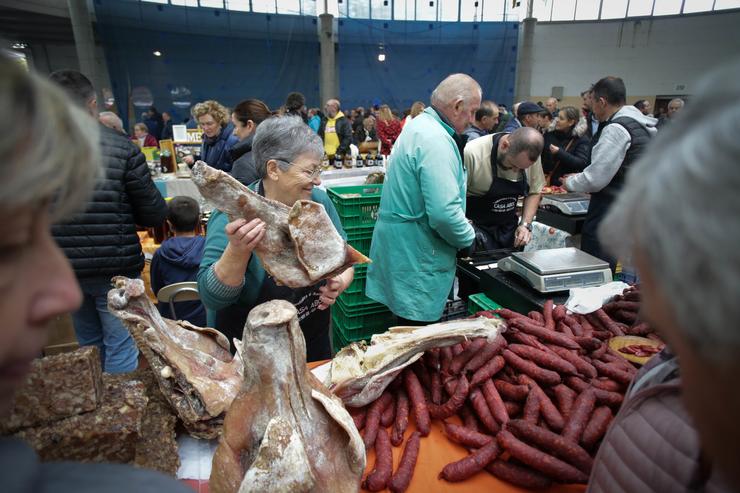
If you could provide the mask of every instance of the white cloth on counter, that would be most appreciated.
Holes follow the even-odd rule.
[[[568,299],[565,304],[567,310],[573,313],[584,314],[592,313],[597,310],[617,296],[622,294],[624,290],[628,288],[628,284],[616,281],[608,283],[597,287],[583,288],[572,288]]]

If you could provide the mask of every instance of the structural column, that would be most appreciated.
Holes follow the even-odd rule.
[[[331,14],[325,13],[319,16],[320,23],[319,28],[320,52],[320,72],[319,83],[321,103],[322,105],[327,99],[339,97],[338,78],[336,68],[336,61],[335,50],[336,38],[333,24],[334,18]]]
[[[104,107],[104,103],[101,91],[105,83],[101,74],[96,65],[96,49],[90,13],[88,7],[87,2],[82,0],[67,0],[75,41],[75,45],[81,73],[88,77],[93,84],[95,88],[97,98],[98,108],[100,111]]]
[[[517,77],[515,102],[521,101],[531,96],[531,86],[532,80],[534,48],[533,46],[535,26],[537,21],[532,16],[524,19],[520,27],[520,35],[517,66]]]

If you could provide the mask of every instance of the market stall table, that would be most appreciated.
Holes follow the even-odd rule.
[[[419,454],[411,483],[407,492],[412,493],[448,492],[478,492],[523,493],[528,491],[501,480],[484,471],[462,482],[452,483],[436,478],[440,471],[448,464],[463,458],[469,454],[464,447],[450,442],[443,432],[443,423],[434,419],[430,435],[422,438]],[[195,492],[208,493],[208,477],[210,473],[210,462],[218,440],[198,440],[187,437],[184,441],[182,437],[177,441],[181,444],[181,466],[177,476],[192,487]],[[585,485],[554,485],[550,488],[537,491],[547,493],[579,493],[585,490]],[[328,365],[328,361],[308,363],[320,379]],[[363,478],[373,469],[375,462],[374,449],[367,453],[367,465]],[[399,464],[405,441],[403,446],[393,448],[394,471]],[[406,439],[415,429],[414,420],[410,418],[408,428],[405,434]],[[186,477],[199,474],[198,478]]]
[[[166,173],[154,178],[154,182],[163,197],[188,196],[198,201],[202,207],[205,202],[196,185],[189,176],[179,176],[174,173]]]

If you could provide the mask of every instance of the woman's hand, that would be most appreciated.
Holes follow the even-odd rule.
[[[225,230],[229,243],[230,249],[237,253],[249,256],[265,235],[266,229],[265,224],[262,220],[255,218],[248,222],[244,219],[237,219],[227,224]]]
[[[321,294],[319,299],[320,303],[318,307],[319,310],[324,310],[326,309],[335,303],[336,299],[346,287],[343,282],[340,276],[335,276],[335,277],[328,279],[325,285],[320,287],[319,290]]]
[[[556,146],[550,143],[549,150],[551,154],[555,154],[559,151],[559,147]]]

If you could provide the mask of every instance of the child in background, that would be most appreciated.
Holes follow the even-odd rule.
[[[197,201],[189,197],[183,196],[176,196],[169,201],[168,206],[169,210],[167,220],[170,230],[174,233],[174,237],[167,239],[155,253],[151,263],[151,282],[152,290],[156,293],[163,287],[177,282],[195,281],[205,245],[205,238],[199,235],[200,208]],[[175,303],[175,310],[178,319],[188,321],[197,326],[204,327],[206,323],[206,310],[200,301],[184,301]],[[159,302],[158,307],[161,316],[168,318],[173,318],[168,303]]]

